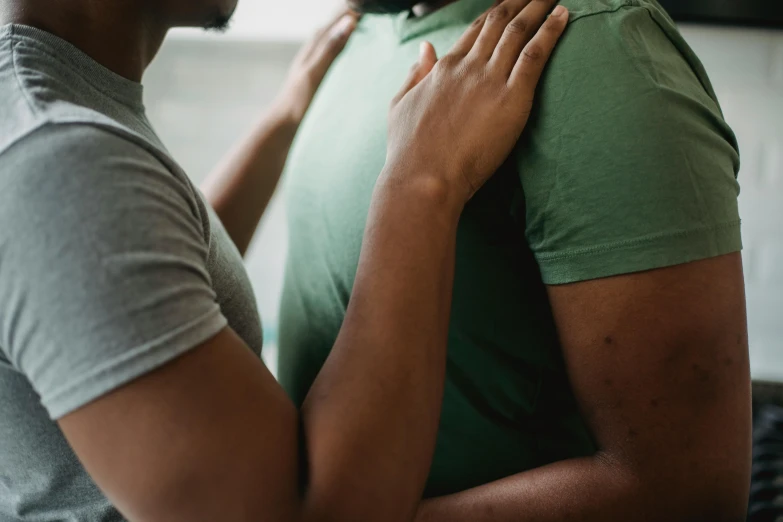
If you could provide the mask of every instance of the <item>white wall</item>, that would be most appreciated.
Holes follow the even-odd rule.
[[[272,100],[284,79],[289,64],[299,47],[298,43],[277,43],[231,40],[218,41],[175,37],[166,42],[160,54],[145,77],[145,102],[149,116],[170,152],[196,183],[200,183],[231,146],[245,134]],[[256,294],[264,325],[265,341],[264,354],[271,369],[276,369],[276,322],[287,244],[285,213],[279,198],[274,198],[265,214],[258,233],[248,253],[247,266]]]
[[[743,158],[741,208],[744,225],[746,275],[753,372],[755,377],[783,380],[783,32],[718,28],[686,27],[682,31],[704,62],[716,87],[727,118],[738,134]],[[175,35],[166,45],[145,79],[147,105],[152,119],[170,150],[196,180],[201,180],[229,146],[250,126],[254,118],[272,99],[297,45],[254,41],[261,29],[282,40],[299,39],[306,30],[295,26],[298,19],[290,5],[264,0],[244,0],[243,13],[256,21],[242,22],[239,15],[233,38],[221,41],[193,39],[193,33]],[[248,261],[264,321],[273,340],[286,246],[285,216],[278,200],[265,219]],[[312,11],[300,10],[304,26],[316,26],[331,10],[331,0],[314,0]],[[279,4],[288,6],[277,17],[266,15]]]
[[[783,31],[756,31],[687,27],[683,32],[706,66],[715,86],[727,119],[737,134],[742,154],[740,212],[743,220],[744,252],[753,371],[756,378],[768,377],[783,380]]]
[[[345,3],[340,0],[298,0],[294,1],[276,0],[240,0],[237,11],[233,19],[227,35],[231,38],[240,39],[261,39],[269,41],[298,41],[304,38],[325,21],[329,19]],[[190,35],[197,34],[194,30],[179,30],[176,34]]]

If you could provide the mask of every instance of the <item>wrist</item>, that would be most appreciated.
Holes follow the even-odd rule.
[[[414,202],[421,202],[425,204],[427,209],[442,215],[451,221],[457,222],[469,197],[462,188],[449,181],[447,177],[436,174],[428,173],[407,167],[398,167],[387,165],[381,173],[376,186],[377,190],[406,204]]]
[[[292,135],[296,133],[302,121],[302,117],[292,103],[288,102],[285,98],[278,98],[273,104],[265,116],[264,120],[266,124],[278,130]]]

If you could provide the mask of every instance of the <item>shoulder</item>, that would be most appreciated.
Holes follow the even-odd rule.
[[[633,128],[636,134],[660,140],[665,137],[662,130],[679,129],[684,123],[688,130],[700,134],[708,133],[727,144],[736,157],[736,138],[726,123],[710,80],[699,59],[682,36],[669,16],[656,2],[648,0],[563,0],[563,4],[573,9],[570,26],[558,46],[541,83],[537,106],[540,120],[529,127],[544,139],[562,137],[564,130],[587,128],[602,141]]]
[[[156,156],[141,145],[108,130],[87,124],[46,124],[24,137],[0,154],[0,221],[12,224],[4,232],[15,236],[45,233],[55,234],[74,226],[82,230],[93,229],[97,234],[107,227],[117,230],[131,230],[158,217],[159,224],[166,222],[167,217],[178,216],[177,224],[187,222],[194,233],[206,237],[197,193],[191,185],[172,173]]]
[[[518,168],[525,195],[527,224],[525,233],[548,284],[558,284],[654,269],[730,253],[741,249],[737,204],[739,155],[735,136],[725,121],[705,71],[670,19],[652,0],[563,0],[576,11],[572,23],[558,47],[540,87],[537,103],[517,152]]]
[[[570,24],[573,25],[583,19],[595,17],[601,22],[611,22],[645,14],[651,19],[666,19],[667,23],[672,21],[663,9],[655,2],[651,0],[560,0],[560,4],[568,8],[570,13]]]
[[[84,159],[91,157],[95,159],[106,158],[119,154],[144,159],[152,165],[162,165],[150,151],[121,132],[118,126],[117,130],[87,121],[83,122],[43,122],[31,128],[0,153],[0,160],[5,162],[22,160],[26,162],[34,161],[42,164]]]
[[[0,154],[0,184],[5,198],[24,198],[29,202],[58,194],[58,200],[71,196],[112,190],[120,193],[127,190],[131,181],[137,182],[146,181],[165,186],[179,193],[184,198],[190,200],[195,196],[190,187],[175,175],[150,151],[141,144],[108,129],[85,123],[63,124],[48,123],[36,129],[16,141]]]
[[[585,84],[603,83],[608,96],[621,89],[672,89],[687,93],[714,107],[719,112],[712,87],[700,61],[680,33],[672,19],[657,3],[649,0],[562,0],[571,11],[569,28],[558,46],[550,68],[554,76],[566,75]]]

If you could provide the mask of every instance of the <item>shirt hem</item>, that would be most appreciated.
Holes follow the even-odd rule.
[[[74,382],[69,383],[66,387],[50,395],[42,401],[52,419],[56,420],[70,413],[132,381],[164,365],[203,343],[214,336],[227,326],[227,320],[221,315],[220,308],[216,307],[204,315],[157,339],[129,351],[120,358],[103,365]]]
[[[536,256],[541,272],[544,285],[560,285],[668,267],[720,256],[742,250],[741,225],[738,221],[713,226],[617,243],[605,246],[557,254],[542,254]]]

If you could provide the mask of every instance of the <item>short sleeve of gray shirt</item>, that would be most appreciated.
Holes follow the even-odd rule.
[[[27,377],[54,420],[175,358],[217,334],[227,323],[218,305],[207,268],[209,234],[199,216],[193,189],[174,177],[152,154],[122,137],[90,125],[49,125],[36,131],[3,152],[0,176],[0,259],[4,276],[0,282],[0,347],[13,366]]]

